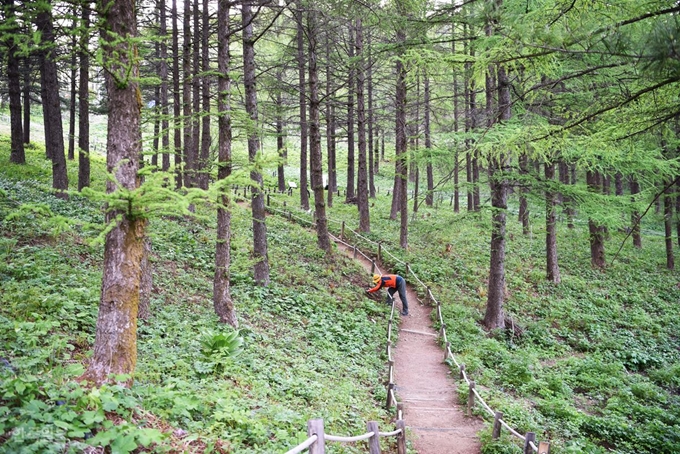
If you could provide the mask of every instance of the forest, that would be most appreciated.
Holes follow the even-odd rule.
[[[391,426],[395,418],[386,408],[389,353],[382,348],[393,327],[382,300],[365,294],[372,277],[337,244],[340,238],[371,255],[381,268],[420,282],[415,303],[427,307],[438,297],[432,328],[448,334],[436,341],[464,364],[480,395],[516,430],[550,442],[550,453],[680,453],[680,282],[674,259],[680,238],[680,5],[677,1],[477,0],[456,1],[162,0],[2,0],[0,38],[0,453],[76,453],[185,452],[284,453],[307,439],[307,421],[322,417],[329,433],[363,434],[368,420]],[[526,453],[515,436],[494,433],[494,419],[478,406],[472,411],[485,425],[477,435],[483,454]],[[328,453],[369,453],[366,443],[327,444]],[[394,439],[382,438],[381,452],[401,452]],[[459,403],[468,402],[467,390],[458,379]],[[452,382],[460,369],[446,356]],[[406,419],[407,453],[419,452],[410,440]]]

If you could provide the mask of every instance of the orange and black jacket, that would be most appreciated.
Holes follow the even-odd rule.
[[[389,274],[387,275],[382,275],[380,281],[376,285],[376,286],[368,290],[369,293],[373,293],[383,287],[393,288],[397,288],[397,281],[398,275]]]

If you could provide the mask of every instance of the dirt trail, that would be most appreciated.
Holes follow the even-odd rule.
[[[431,326],[431,307],[420,304],[411,286],[407,285],[407,296],[409,303],[409,316],[400,317],[398,341],[393,351],[393,358],[395,362],[394,377],[397,399],[404,404],[404,420],[407,426],[407,439],[412,441],[413,446],[418,454],[480,454],[480,442],[476,433],[483,428],[483,422],[475,417],[466,417],[466,407],[457,403],[457,387],[450,369],[443,363],[445,351],[436,344],[437,334]],[[357,259],[370,274],[371,263],[358,254]],[[395,292],[395,314],[402,309],[400,299]],[[351,251],[338,243],[338,247],[351,255]],[[385,291],[381,290],[383,298]]]

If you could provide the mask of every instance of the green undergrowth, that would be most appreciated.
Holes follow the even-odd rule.
[[[563,217],[558,226],[558,253],[562,282],[558,285],[549,284],[545,277],[545,235],[542,205],[532,206],[531,233],[525,236],[510,206],[508,220],[506,255],[506,331],[487,332],[481,325],[485,310],[489,262],[490,212],[486,207],[478,213],[454,212],[446,201],[437,208],[422,207],[409,222],[409,250],[399,249],[399,221],[389,221],[390,199],[383,194],[371,202],[371,232],[362,234],[400,258],[398,262],[383,252],[383,269],[403,274],[419,293],[420,302],[425,302],[425,291],[407,271],[404,261],[431,290],[441,304],[451,348],[458,362],[465,364],[467,372],[492,409],[503,412],[503,419],[520,433],[535,432],[538,440],[550,441],[552,453],[680,453],[680,319],[677,315],[680,298],[680,280],[676,272],[666,270],[663,237],[653,234],[663,226],[653,213],[646,219],[642,250],[634,248],[624,232],[610,228],[606,245],[608,267],[597,271],[590,266],[587,220],[577,218],[576,227],[569,230]],[[338,235],[344,219],[349,242],[375,254],[378,248],[348,232],[358,226],[356,206],[340,200],[329,209],[330,229]],[[506,432],[498,441],[491,438],[491,423],[482,434],[484,454],[521,453],[521,443]],[[493,419],[479,405],[475,411],[490,423]],[[461,402],[467,401],[467,387],[460,383]],[[623,242],[622,250],[612,264],[612,259]]]
[[[231,290],[240,325],[236,331],[219,323],[211,307],[215,222],[181,217],[152,219],[148,228],[152,244],[153,286],[150,318],[138,323],[138,360],[132,388],[109,385],[94,389],[77,382],[92,351],[101,283],[102,246],[92,244],[101,231],[102,210],[74,194],[67,202],[50,195],[43,150],[29,150],[27,166],[12,166],[6,161],[10,151],[1,143],[0,166],[0,452],[44,453],[81,452],[100,446],[112,453],[143,452],[208,452],[269,453],[284,452],[305,440],[308,419],[323,418],[327,434],[346,435],[364,434],[367,421],[376,420],[384,430],[391,430],[390,416],[382,409],[385,399],[387,309],[363,295],[369,280],[360,266],[339,253],[328,259],[318,250],[313,232],[272,215],[267,222],[272,284],[264,289],[252,281],[252,224],[248,210],[235,205],[233,211]],[[328,452],[343,453],[365,452],[365,443],[331,443]],[[393,447],[383,438],[386,451]]]

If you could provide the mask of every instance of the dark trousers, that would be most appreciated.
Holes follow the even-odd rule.
[[[405,279],[399,276],[397,279],[397,288],[388,288],[387,291],[388,295],[386,301],[387,304],[391,304],[394,294],[398,292],[400,298],[402,303],[402,309],[404,312],[408,312],[408,304],[406,294]]]

